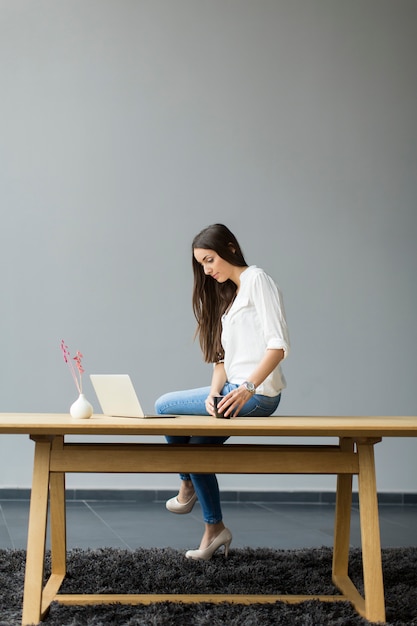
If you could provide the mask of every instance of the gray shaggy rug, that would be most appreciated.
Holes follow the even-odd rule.
[[[337,594],[331,580],[332,549],[327,548],[284,551],[261,548],[257,549],[233,549],[225,561],[223,554],[216,554],[210,562],[186,560],[181,552],[171,549],[140,549],[132,551],[105,548],[96,550],[71,550],[68,554],[68,572],[60,593],[192,593]],[[321,603],[317,601],[309,601],[299,604],[288,604],[281,602],[270,604],[240,605],[223,603],[218,605],[207,602],[191,605],[163,602],[150,605],[128,605],[64,606],[54,602],[44,623],[47,626],[172,626],[176,625],[211,626],[262,626],[266,625],[311,626],[363,626],[369,623],[358,615],[348,602]],[[390,626],[417,625],[417,547],[382,550],[387,619]],[[25,550],[0,550],[0,626],[18,626],[21,621],[21,610],[25,560]],[[350,576],[362,592],[362,566],[360,549],[353,549],[350,555]],[[46,561],[46,574],[49,573],[49,552]]]

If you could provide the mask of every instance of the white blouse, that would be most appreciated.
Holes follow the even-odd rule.
[[[240,276],[240,288],[237,296],[230,309],[222,318],[222,334],[221,339],[225,355],[224,364],[228,382],[239,384],[246,381],[263,357],[267,349],[284,349],[284,358],[288,355],[290,346],[283,302],[280,290],[271,278],[260,268],[254,265],[247,268]],[[277,395],[287,386],[279,364],[275,369],[256,390],[256,393],[272,397]]]

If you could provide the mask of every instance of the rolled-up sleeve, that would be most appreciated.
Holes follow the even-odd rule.
[[[264,273],[258,273],[254,278],[252,286],[253,292],[252,291],[253,300],[262,328],[267,349],[283,349],[285,359],[288,355],[290,350],[290,343],[283,300],[281,292],[271,277]]]

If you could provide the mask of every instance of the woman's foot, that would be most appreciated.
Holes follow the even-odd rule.
[[[191,512],[197,499],[193,484],[191,480],[182,480],[180,488],[178,495],[170,499],[166,503],[166,508],[171,512],[179,514],[185,514]]]
[[[191,550],[187,551],[185,555],[187,559],[205,560],[209,560],[213,555],[220,547],[224,546],[225,557],[229,556],[228,555],[229,547],[231,543],[232,539],[232,535],[229,529],[223,527],[219,534],[213,538],[207,546],[203,548],[200,545],[200,549],[196,550]],[[205,545],[204,544],[203,540],[201,545]]]
[[[170,499],[166,502],[166,507],[170,512],[178,514],[186,514],[191,512],[197,499],[197,495],[194,493],[188,501],[184,503],[179,502],[179,496],[176,496]]]
[[[203,550],[210,546],[210,545],[220,534],[225,528],[223,521],[213,524],[205,523],[205,531],[200,543],[199,550]]]

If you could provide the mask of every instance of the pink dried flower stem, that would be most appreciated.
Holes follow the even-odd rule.
[[[63,355],[64,360],[68,365],[75,384],[77,389],[80,395],[82,392],[82,375],[84,372],[82,365],[82,361],[83,355],[77,350],[76,355],[71,361],[70,353],[63,339],[61,342],[61,348]],[[76,363],[76,370],[72,362],[73,359]]]

